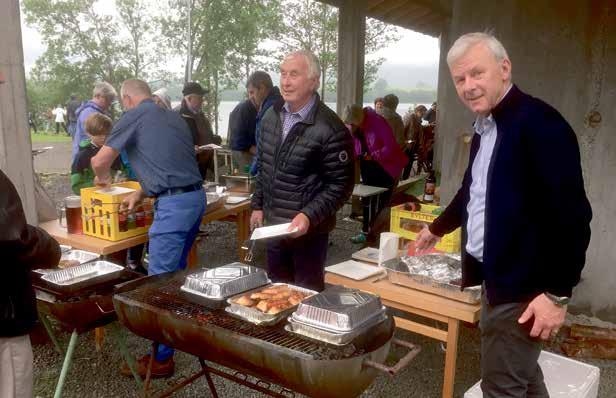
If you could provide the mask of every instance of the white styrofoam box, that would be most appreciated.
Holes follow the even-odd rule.
[[[600,371],[598,367],[545,351],[542,351],[539,358],[538,362],[543,372],[545,383],[551,398],[597,398],[598,392]],[[464,393],[464,398],[482,398],[483,396],[480,386],[481,380]]]

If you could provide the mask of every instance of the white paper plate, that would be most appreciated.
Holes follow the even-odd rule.
[[[371,263],[378,264],[379,250],[376,248],[370,247],[366,247],[356,252],[351,255],[352,259],[365,262]]]
[[[237,204],[247,200],[251,198],[250,197],[242,196],[228,196],[226,202],[228,204]]]
[[[264,239],[281,236],[289,235],[297,231],[297,227],[289,232],[288,229],[291,223],[284,223],[286,224],[281,224],[258,228],[254,229],[250,238],[252,240]]]
[[[362,280],[381,273],[384,271],[383,268],[377,266],[364,263],[352,260],[348,260],[341,263],[336,264],[325,268],[326,271],[350,278],[356,280]]]

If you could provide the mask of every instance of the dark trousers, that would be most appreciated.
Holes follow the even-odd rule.
[[[59,134],[60,129],[60,125],[63,128],[66,133],[68,133],[68,131],[66,125],[63,123],[56,122],[55,124],[56,126],[56,134]]]
[[[534,318],[521,326],[517,321],[529,303],[512,303],[490,306],[484,293],[482,303],[480,320],[481,336],[481,386],[484,398],[550,398],[545,386],[541,369],[537,362],[541,349],[541,343],[539,339],[530,337],[530,332]]]
[[[403,171],[402,178],[404,180],[406,180],[410,175],[414,161],[415,154],[415,150],[413,149],[406,148],[404,152],[407,156],[409,158],[408,162]]]
[[[310,233],[297,238],[283,238],[270,240],[267,245],[268,275],[273,282],[282,282],[296,285],[321,292],[324,288],[324,267],[327,254],[329,233]]]
[[[369,160],[368,161],[361,159],[360,166],[362,183],[366,185],[386,188],[389,190],[378,195],[378,201],[373,197],[362,198],[363,212],[363,221],[362,232],[368,233],[373,222],[376,218],[378,214],[383,208],[387,206],[392,195],[396,181],[375,161]]]

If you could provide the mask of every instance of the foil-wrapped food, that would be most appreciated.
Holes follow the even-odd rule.
[[[408,268],[407,273],[429,277],[437,281],[444,283],[449,283],[461,279],[461,256],[458,254],[428,254],[417,256],[405,256],[400,259]]]

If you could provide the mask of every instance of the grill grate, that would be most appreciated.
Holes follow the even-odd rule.
[[[308,355],[317,360],[332,360],[343,359],[363,355],[366,350],[356,347],[352,344],[340,347],[331,346],[324,343],[301,338],[285,330],[280,326],[259,326],[231,316],[222,310],[212,310],[206,307],[191,302],[180,295],[180,287],[183,281],[177,277],[161,285],[149,284],[128,292],[121,293],[125,298],[171,312],[175,316],[193,321],[205,326],[213,326],[281,347]]]

